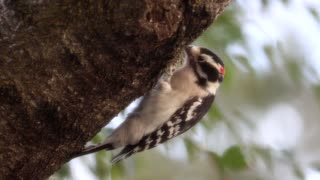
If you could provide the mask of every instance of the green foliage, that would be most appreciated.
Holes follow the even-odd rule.
[[[273,161],[272,152],[270,149],[254,145],[254,146],[249,147],[250,149],[250,154],[253,159],[260,158],[262,158],[267,167],[267,168],[271,170],[273,165]]]
[[[242,152],[239,146],[232,146],[226,151],[224,153],[220,159],[221,163],[225,169],[236,170],[242,170],[248,167],[247,166],[247,165],[244,154]]]
[[[208,115],[210,119],[215,120],[215,121],[220,120],[224,118],[224,114],[220,111],[219,107],[215,106],[217,107],[213,107],[209,110]]]
[[[220,88],[224,90],[228,90],[232,86],[232,82],[233,78],[237,71],[236,67],[235,66],[229,59],[230,58],[224,57],[222,58],[227,59],[226,63],[225,64],[225,75],[223,81],[223,83]]]
[[[295,175],[297,175],[295,176],[301,179],[299,180],[305,180],[305,175],[302,169],[295,164],[293,168],[295,168],[293,170]]]
[[[207,153],[212,163],[216,166],[217,166],[219,172],[223,174],[224,172],[225,167],[224,166],[222,162],[221,157],[217,154],[211,151],[207,151]]]
[[[229,42],[232,41],[238,41],[242,40],[242,34],[240,26],[234,15],[234,11],[236,11],[236,9],[232,6],[230,6],[219,17],[214,23],[214,24],[207,29],[193,44],[200,45],[207,47],[213,47],[217,49],[219,48],[226,47]]]
[[[320,102],[320,85],[316,85],[314,86],[313,87],[313,91],[318,99],[318,102]]]
[[[107,157],[106,155],[106,151],[102,151],[95,154],[95,156],[96,164],[94,169],[94,173],[96,176],[101,178],[102,179],[106,179],[108,177],[109,173],[106,169],[108,169],[108,166],[110,166],[109,162],[108,164],[108,159],[105,157]]]
[[[193,160],[199,152],[200,149],[199,149],[198,145],[191,140],[192,139],[187,138],[183,140],[185,141],[184,142],[187,152],[188,152],[188,156],[190,160]]]
[[[270,4],[270,0],[261,0],[264,6],[265,7],[269,5]],[[283,2],[281,3],[287,4],[291,1],[289,0],[280,0]]]
[[[286,63],[287,71],[293,82],[297,83],[297,85],[301,85],[300,84],[303,78],[303,74],[302,74],[300,66],[301,66],[301,63],[300,63],[293,61],[287,61]]]
[[[317,20],[319,20],[320,19],[320,15],[316,8],[313,7],[309,7],[309,11],[312,16]]]
[[[100,133],[99,133],[95,136],[92,138],[91,142],[95,144],[99,143],[103,141],[107,135],[111,133],[113,129],[109,128],[106,128],[102,129]]]
[[[208,118],[206,118],[201,121],[201,125],[208,131],[210,131],[216,123],[220,122],[224,117],[223,113],[220,111],[219,107],[215,106],[212,106],[209,111],[207,115]]]
[[[113,165],[109,165],[111,169],[111,172],[112,178],[116,180],[119,179],[119,180],[124,179],[126,173],[125,172],[125,168],[123,162],[121,162]]]
[[[56,178],[63,179],[69,177],[70,177],[71,173],[70,171],[70,167],[69,164],[66,164],[62,166],[59,171],[55,174],[56,176]]]
[[[220,156],[213,152],[207,152],[212,161],[213,162],[217,165],[222,173],[228,171],[238,171],[245,170],[248,166],[247,162],[246,161],[245,156],[242,152],[239,146],[232,146],[224,152],[222,156]]]
[[[287,4],[291,1],[289,0],[283,0],[281,1],[285,4]]]

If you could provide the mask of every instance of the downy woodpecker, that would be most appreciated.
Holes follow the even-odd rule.
[[[122,151],[111,160],[113,164],[134,154],[154,147],[185,132],[198,123],[207,112],[214,100],[218,88],[224,77],[225,71],[223,62],[219,57],[208,49],[194,46],[190,46],[185,49],[186,55],[185,62],[183,66],[172,74],[172,76],[167,80],[160,79],[155,87],[144,96],[135,110],[129,114],[125,121],[117,128],[113,132],[103,143],[86,147],[83,151],[75,155],[76,157],[102,150],[111,150],[123,147]]]

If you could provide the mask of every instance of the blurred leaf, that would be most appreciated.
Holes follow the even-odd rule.
[[[290,0],[282,0],[283,3],[287,5],[288,5]]]
[[[251,66],[249,59],[247,57],[240,55],[235,55],[234,57],[234,61],[235,60],[245,68],[246,68],[247,72],[248,71],[253,75],[257,74],[256,73],[255,69]]]
[[[265,8],[270,5],[270,0],[261,0],[262,3],[264,8]],[[283,2],[281,3],[288,4],[290,0],[280,0]]]
[[[221,48],[225,47],[232,42],[239,40],[242,40],[242,32],[238,22],[235,17],[237,16],[236,12],[236,8],[233,8],[233,6],[229,6],[207,30],[196,40],[195,45],[200,44],[207,47],[213,48],[215,47],[220,49]]]
[[[274,47],[271,45],[264,45],[263,49],[268,58],[273,65],[274,67],[276,63],[274,57]]]
[[[213,126],[213,123],[208,119],[210,118],[205,118],[207,119],[202,119],[204,120],[200,121],[200,125],[201,123],[202,127],[204,127],[204,129],[208,132],[209,130],[210,132]],[[191,128],[190,132],[192,130]],[[195,129],[194,127],[193,129]]]
[[[118,162],[120,163],[113,164],[111,168],[112,179],[124,179],[125,171],[124,162]]]
[[[111,164],[109,164],[107,158],[106,154],[107,152],[103,150],[95,154],[96,161],[95,174],[97,176],[101,179],[106,179],[108,176],[108,170],[107,172],[108,166],[111,166]]]
[[[232,113],[233,116],[237,117],[237,120],[240,120],[247,119],[245,116],[243,111],[240,110],[242,109],[235,109],[229,113]]]
[[[226,89],[230,88],[232,84],[233,75],[237,73],[237,70],[235,66],[229,58],[226,57],[224,58],[225,62],[225,69],[226,73],[224,77],[223,82],[221,86],[221,88]]]
[[[71,176],[70,168],[69,163],[68,164],[64,164],[55,175],[59,178],[66,178]]]
[[[297,177],[302,180],[306,179],[305,178],[305,175],[303,171],[304,171],[301,167],[297,162],[296,158],[297,158],[295,153],[293,151],[287,150],[283,150],[282,152],[284,157],[288,159],[289,162],[293,169],[293,171],[296,176]]]
[[[305,179],[305,175],[303,171],[299,166],[295,165],[294,165],[293,169],[294,167],[294,173],[296,176],[297,177],[301,179],[302,180],[304,180]]]
[[[320,85],[315,85],[313,88],[313,90],[315,94],[318,99],[319,102],[320,98]]]
[[[239,146],[233,146],[228,149],[228,150],[224,152],[223,156],[221,157],[221,161],[223,165],[226,169],[237,170],[242,170],[246,168],[247,168],[247,163],[245,159],[245,157],[242,152]]]
[[[320,18],[319,14],[316,8],[314,7],[309,7],[309,11],[315,19],[319,20]]]
[[[208,151],[207,153],[209,156],[211,161],[219,168],[221,173],[224,174],[224,171],[228,169],[229,170],[238,171],[247,168],[247,164],[244,156],[239,146],[231,146],[227,151],[226,150],[222,156],[220,156],[213,152]]]
[[[112,128],[103,128],[100,133],[99,133],[92,138],[91,142],[94,143],[100,143],[102,141],[106,138],[109,133],[110,135],[113,130]]]
[[[273,162],[272,153],[270,149],[261,147],[259,146],[254,146],[250,148],[252,149],[251,150],[254,156],[256,155],[262,158],[266,164],[266,166],[270,169],[272,168],[273,164],[272,164]]]
[[[288,72],[292,80],[299,85],[301,81],[302,77],[303,78],[301,66],[301,63],[299,63],[295,61],[287,61],[286,65],[287,69]]]
[[[195,155],[197,155],[199,151],[199,149],[197,145],[197,144],[194,143],[191,139],[187,138],[185,138],[184,141],[185,146],[188,153],[188,156],[190,160],[194,159],[195,157]]]
[[[220,111],[219,107],[216,106],[212,106],[212,109],[211,107],[208,113],[209,118],[215,121],[217,121],[223,119],[224,117],[223,113]]]
[[[267,0],[261,0],[262,3],[264,8],[269,5],[269,1]]]
[[[210,159],[219,170],[219,173],[220,171],[222,178],[225,173],[225,170],[229,170],[236,171],[243,170],[247,168],[247,164],[244,155],[243,155],[239,146],[233,146],[226,150],[222,156],[220,156],[213,152],[209,151],[207,151],[207,153]]]
[[[207,151],[207,153],[211,161],[212,162],[214,163],[222,174],[224,173],[224,164],[223,164],[220,156],[213,152],[209,151]]]
[[[99,133],[93,137],[91,141],[93,143],[98,143],[102,141],[103,140],[103,136],[102,133]]]
[[[224,117],[223,113],[222,113],[217,105],[213,105],[209,110],[206,117],[204,118],[207,118],[201,121],[201,125],[209,132],[210,132],[215,124],[216,123],[222,120]]]

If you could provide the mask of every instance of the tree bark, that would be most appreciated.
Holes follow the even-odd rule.
[[[96,0],[92,1],[78,0],[70,0],[66,1],[58,0],[0,0],[0,175],[1,179],[45,179],[55,172],[70,158],[72,154],[81,150],[85,143],[89,140],[116,115],[133,100],[142,95],[152,87],[167,64],[177,58],[183,48],[195,39],[202,31],[208,27],[221,12],[230,0],[166,0],[162,1],[150,0]]]

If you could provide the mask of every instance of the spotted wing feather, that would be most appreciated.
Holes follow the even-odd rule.
[[[183,133],[188,130],[201,120],[204,115],[206,114],[214,100],[214,96],[211,95],[203,98],[197,97],[192,98],[185,103],[183,107],[177,110],[171,117],[168,121],[155,131],[149,134],[144,136],[137,144],[133,145],[129,145],[125,146],[121,152],[112,159],[112,163],[115,163],[128,157],[138,152],[153,148],[160,144],[165,142]]]

